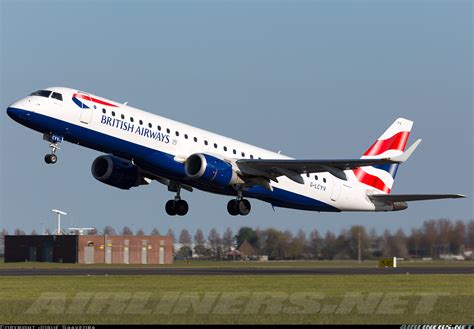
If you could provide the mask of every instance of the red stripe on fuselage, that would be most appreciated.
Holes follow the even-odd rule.
[[[100,100],[86,95],[80,94],[74,94],[73,97],[74,97],[86,100],[91,101],[95,103],[112,107],[117,107],[119,106]]]
[[[383,140],[378,140],[362,155],[367,156],[373,156],[381,154],[388,150],[399,150],[403,151],[405,149],[410,133],[411,132],[405,131],[396,134],[390,138]]]
[[[377,189],[385,192],[388,193],[391,191],[389,187],[385,185],[385,183],[379,178],[366,172],[361,168],[357,168],[353,170],[353,171],[355,175],[359,182],[360,182],[373,187]]]

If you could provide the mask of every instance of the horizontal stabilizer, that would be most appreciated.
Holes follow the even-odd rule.
[[[373,200],[373,201],[390,202],[416,201],[429,200],[442,199],[461,198],[465,198],[466,196],[459,194],[397,194],[392,194],[388,195],[382,194],[377,194],[375,195],[369,195],[369,198]]]

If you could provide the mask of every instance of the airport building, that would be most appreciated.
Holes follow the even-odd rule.
[[[173,242],[171,236],[113,236],[91,235],[6,235],[5,240],[5,262],[51,262],[93,264],[173,264]]]

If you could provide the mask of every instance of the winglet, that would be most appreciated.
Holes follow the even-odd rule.
[[[391,161],[399,163],[403,163],[407,161],[408,159],[418,146],[421,143],[422,139],[418,139],[402,154],[401,155],[390,158],[388,159]]]

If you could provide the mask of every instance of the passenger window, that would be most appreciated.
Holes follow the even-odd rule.
[[[245,157],[245,153],[243,152],[241,152],[242,157]]]
[[[133,123],[134,122],[134,118],[132,117],[130,117],[130,121]]]
[[[179,132],[177,131],[175,132],[176,136],[179,136]]]
[[[188,139],[188,135],[186,133],[184,136],[185,139]]]
[[[168,134],[170,133],[170,129],[168,127],[166,130]]]
[[[226,153],[227,151],[227,147],[225,145],[223,148]]]
[[[106,109],[104,107],[102,110],[103,115],[104,114],[106,114]]]
[[[236,154],[236,150],[234,148],[233,150],[233,154]]]
[[[143,121],[141,120],[139,120],[139,124],[142,125],[143,125]]]
[[[148,125],[149,128],[152,128],[152,124],[150,122]]]
[[[214,148],[217,148],[218,146],[215,142],[214,144]]]
[[[253,159],[254,158],[253,155],[250,155],[250,159]]]
[[[111,112],[112,116],[115,116],[115,112],[113,111]]]
[[[326,183],[326,178],[323,178],[323,182]]]
[[[315,180],[318,180],[318,176],[316,174],[315,176]]]
[[[52,96],[51,97],[61,101],[63,101],[62,95],[59,93],[53,92]]]
[[[310,175],[309,172],[308,174],[307,172],[306,175],[309,179]]]
[[[205,139],[204,143],[207,147],[208,144],[208,141],[206,140]]]
[[[198,140],[195,136],[194,138],[194,142],[197,142]]]
[[[125,115],[121,114],[121,119],[124,120],[125,119]]]
[[[157,127],[159,132],[160,130],[161,132],[161,126],[159,125]]]

